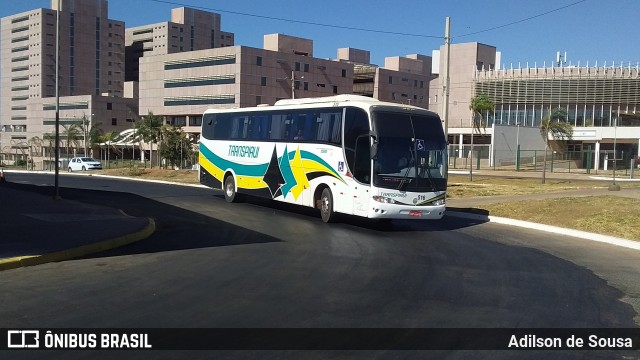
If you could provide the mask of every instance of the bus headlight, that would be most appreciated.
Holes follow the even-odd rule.
[[[440,199],[426,204],[424,205],[435,206],[440,206],[445,205],[445,199]]]
[[[392,204],[397,204],[397,203],[394,199],[386,197],[380,196],[373,196],[373,200],[381,203]]]

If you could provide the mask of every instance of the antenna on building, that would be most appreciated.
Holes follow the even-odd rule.
[[[567,52],[565,51],[563,55],[560,51],[558,51],[556,57],[556,63],[558,67],[562,67],[567,61]]]

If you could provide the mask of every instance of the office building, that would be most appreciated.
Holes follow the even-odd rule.
[[[164,116],[167,123],[183,127],[186,132],[199,133],[203,111],[210,107],[227,108],[255,106],[261,104],[274,104],[277,100],[298,97],[315,97],[353,93],[353,67],[350,63],[314,58],[312,41],[282,34],[264,35],[264,49],[236,46],[144,57],[140,58],[140,90],[139,107],[140,115],[152,114]]]
[[[55,71],[56,38],[59,38],[60,49],[59,64],[60,127],[62,132],[64,126],[78,125],[84,116],[94,124],[100,121],[105,131],[126,129],[128,113],[137,114],[136,104],[130,99],[123,99],[125,74],[124,41],[124,22],[108,19],[108,5],[106,0],[87,1],[61,0],[59,9],[57,0],[51,0],[51,9],[38,9],[6,17],[1,20],[0,29],[2,47],[0,51],[2,97],[0,119],[0,144],[5,162],[13,163],[31,158],[44,167],[43,160],[51,156],[46,153],[48,146],[33,146],[50,141],[55,130],[55,100],[56,90]],[[56,34],[58,9],[60,21],[60,35]]]
[[[207,49],[234,46],[234,33],[221,31],[221,18],[219,14],[188,8],[182,7],[171,10],[171,21],[127,28],[125,32],[126,50],[126,81],[139,81],[139,65],[138,59],[144,56],[152,56]]]

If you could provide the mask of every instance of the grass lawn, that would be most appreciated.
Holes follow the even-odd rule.
[[[546,184],[542,184],[540,179],[536,178],[511,178],[489,177],[474,177],[474,182],[469,182],[467,175],[451,175],[448,180],[447,197],[452,198],[472,197],[481,196],[514,195],[533,194],[547,192],[555,192],[582,189],[607,188],[611,183],[606,181],[563,180],[547,179]],[[623,187],[640,187],[640,182],[624,183]]]
[[[486,205],[481,207],[489,211],[490,215],[510,218],[563,227],[619,237],[634,240],[640,240],[639,216],[640,212],[640,199],[626,198],[615,196],[595,196],[591,197],[562,197],[554,199],[524,201]]]

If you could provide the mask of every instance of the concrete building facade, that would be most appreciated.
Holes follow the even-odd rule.
[[[626,166],[632,158],[640,157],[640,72],[638,66],[626,66],[562,67],[524,68],[494,71],[484,70],[476,71],[474,75],[474,93],[486,93],[496,105],[494,114],[485,114],[489,124],[539,128],[542,119],[555,109],[560,108],[566,111],[567,115],[566,121],[574,127],[572,139],[564,144],[558,151],[572,153],[575,159],[586,160],[584,153],[590,148],[593,169],[611,168],[610,159],[618,159]]]
[[[140,115],[151,113],[165,117],[167,123],[183,127],[186,132],[199,133],[202,115],[206,109],[214,107],[227,108],[255,106],[261,104],[274,104],[277,100],[295,97],[317,97],[338,94],[350,94],[353,90],[353,68],[351,64],[315,58],[304,54],[312,54],[312,47],[309,46],[310,40],[297,38],[281,34],[265,35],[264,49],[238,46],[154,56],[140,58],[140,90],[139,107]]]
[[[409,55],[402,57],[386,57],[384,67],[370,64],[370,56],[369,51],[350,48],[340,48],[338,52],[338,61],[348,62],[354,64],[354,76],[353,93],[374,98],[383,101],[408,104],[425,108],[429,107],[429,83],[432,78],[431,69],[432,65],[431,57],[418,54]]]
[[[124,117],[113,120],[114,114],[102,114],[101,110],[108,111],[122,107],[124,113],[137,110],[131,101],[123,100],[125,73],[124,22],[108,19],[107,0],[86,1],[74,0],[61,0],[59,9],[57,0],[51,0],[51,9],[38,9],[3,18],[0,23],[1,45],[0,55],[2,92],[0,119],[0,147],[5,155],[3,161],[12,162],[27,158],[26,151],[34,138],[42,139],[55,131],[50,119],[55,119],[55,106],[51,107],[56,93],[55,68],[55,48],[58,9],[60,18],[59,88],[60,102],[69,104],[84,103],[80,109],[75,105],[69,105],[76,110],[80,110],[93,121],[104,123],[106,131],[122,129],[126,121]],[[97,109],[89,105],[102,102],[98,100],[77,100],[77,96],[111,97],[111,109]],[[77,124],[80,113],[69,113],[64,115],[61,108],[62,125]],[[43,153],[32,156],[43,158]],[[90,114],[101,115],[98,119]]]
[[[549,66],[499,69],[500,54],[495,47],[477,43],[451,44],[450,57],[450,89],[448,131],[453,154],[460,157],[467,157],[472,131],[472,114],[469,108],[470,100],[479,93],[486,93],[496,106],[494,114],[483,114],[488,124],[484,136],[476,136],[473,141],[484,150],[482,154],[492,163],[496,151],[516,148],[516,144],[538,144],[536,148],[522,150],[543,150],[539,141],[531,141],[518,136],[538,136],[541,119],[554,109],[561,108],[567,112],[567,122],[574,126],[572,140],[555,145],[555,149],[561,156],[574,158],[578,166],[586,166],[587,157],[594,169],[611,168],[611,159],[619,159],[623,164],[640,155],[640,77],[637,64],[584,67],[576,66],[563,66],[550,62]],[[437,77],[430,84],[430,109],[441,114],[442,110],[443,79]],[[513,139],[496,139],[495,126],[499,126],[502,138],[508,132]],[[444,59],[440,58],[435,63],[439,64],[439,73],[443,73]],[[506,131],[504,126],[514,126],[514,131]],[[439,54],[445,54],[441,47]],[[592,155],[586,156],[588,150]]]
[[[127,28],[125,33],[126,59],[126,81],[138,81],[139,67],[138,59],[145,56],[152,56],[207,49],[234,46],[234,33],[221,31],[221,16],[215,13],[182,7],[171,10],[171,21]]]

